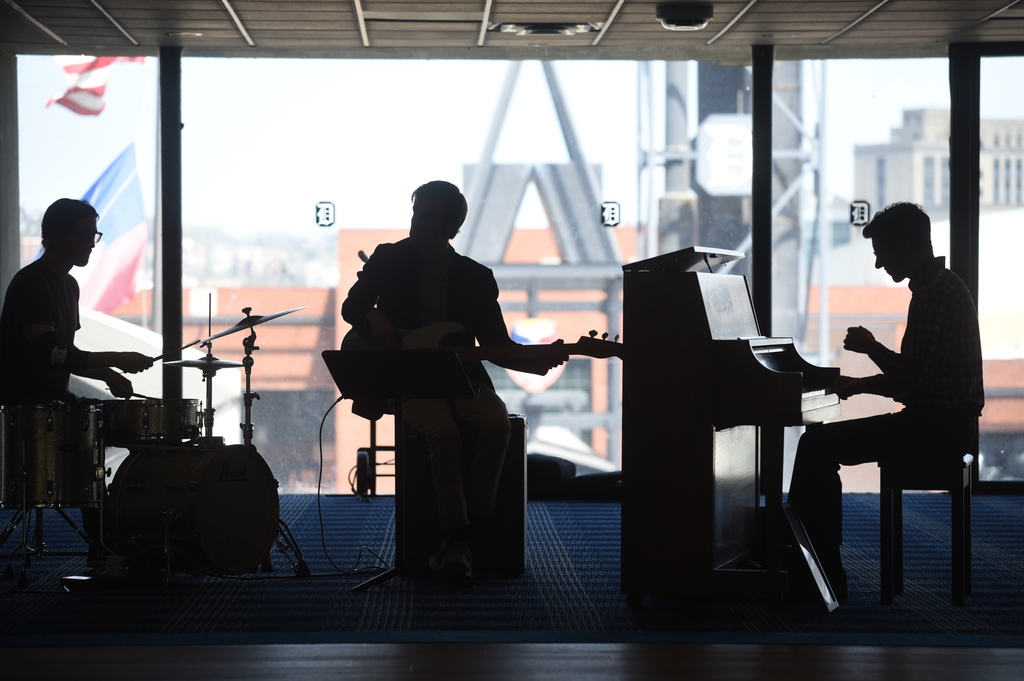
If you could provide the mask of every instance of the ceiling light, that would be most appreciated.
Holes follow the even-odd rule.
[[[178,37],[200,37],[204,34],[197,32],[169,32],[164,35]]]
[[[590,23],[567,23],[555,22],[535,23],[511,23],[491,24],[487,30],[505,33],[511,33],[519,36],[532,35],[574,35],[601,30],[602,22]]]
[[[665,29],[680,31],[694,31],[704,29],[713,17],[714,12],[712,3],[669,3],[656,5],[656,17]]]

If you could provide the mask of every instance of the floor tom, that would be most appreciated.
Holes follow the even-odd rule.
[[[102,417],[100,408],[95,405],[70,406],[60,403],[8,406],[1,409],[0,444],[2,451],[0,467],[0,508],[93,507],[99,505],[104,477],[104,459],[100,436]]]

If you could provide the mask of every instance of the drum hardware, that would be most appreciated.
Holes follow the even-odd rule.
[[[252,307],[242,308],[245,317],[233,326],[189,345],[198,345],[207,349],[207,356],[194,360],[177,360],[165,362],[165,365],[202,369],[206,387],[206,407],[203,411],[203,425],[206,435],[199,440],[203,447],[224,447],[223,439],[212,436],[214,417],[212,379],[218,370],[224,368],[243,367],[245,374],[245,389],[243,395],[245,409],[244,422],[240,424],[243,435],[243,447],[252,447],[254,429],[252,414],[253,401],[261,399],[259,394],[252,391],[251,378],[254,362],[253,353],[261,348],[256,345],[257,335],[253,327],[306,308],[301,307],[265,315],[251,315]],[[308,576],[310,572],[294,537],[285,522],[278,517],[278,530],[272,541],[286,557],[297,576]],[[212,341],[244,330],[249,332],[242,341],[245,357],[241,363],[217,359],[212,353]],[[260,568],[265,572],[274,572],[273,561],[268,548]],[[208,329],[212,332],[212,301]]]
[[[296,576],[301,577],[310,577],[311,573],[305,561],[301,550],[289,527],[283,519],[279,519],[278,533],[275,538],[275,544],[288,561]],[[275,571],[269,553],[262,566],[263,572],[270,572]]]
[[[41,558],[47,556],[87,556],[89,551],[49,551],[44,540],[44,507],[36,505],[33,531],[34,543],[29,544],[29,527],[31,523],[28,513],[31,509],[26,502],[28,491],[28,468],[24,442],[19,442],[18,447],[22,464],[18,469],[17,475],[20,479],[18,487],[19,497],[22,501],[0,535],[0,547],[21,524],[22,532],[20,547],[22,551],[21,568],[18,578],[18,588],[25,588],[28,584],[28,571],[32,557]],[[94,542],[80,525],[60,506],[52,506],[57,512],[90,548],[94,546]],[[14,555],[14,550],[9,555],[9,559],[3,577],[7,580],[14,580],[14,568],[10,558]],[[99,503],[100,538],[103,532],[102,517],[103,500],[101,495]],[[102,475],[104,469],[100,468],[98,474]],[[5,441],[6,447],[11,444]]]
[[[213,379],[219,369],[225,368],[242,367],[242,363],[218,359],[212,355],[212,343],[208,341],[203,344],[207,349],[207,355],[201,359],[191,360],[178,360],[165,362],[165,366],[174,366],[186,368],[201,368],[206,387],[206,401],[202,419],[205,432],[202,443],[208,446],[223,446],[223,438],[215,438],[212,433],[214,423],[213,390]]]
[[[177,508],[173,508],[164,510],[160,513],[164,530],[164,548],[163,553],[165,561],[165,575],[166,585],[170,587],[173,573],[171,559],[172,555],[171,540],[171,525],[178,517]]]
[[[107,505],[112,535],[141,549],[137,556],[128,558],[128,566],[145,571],[144,557],[158,555],[168,576],[175,570],[193,571],[198,569],[217,574],[244,574],[258,567],[273,547],[280,523],[277,483],[265,461],[253,447],[241,444],[214,448],[195,446],[133,448],[114,476]]]
[[[199,435],[199,404],[197,400],[170,400],[147,399],[143,400],[105,400],[100,403],[104,411],[104,443],[111,446],[126,447],[151,443],[177,444],[197,439]]]
[[[23,586],[28,582],[27,570],[32,557],[89,555],[89,551],[50,551],[44,540],[44,510],[52,507],[91,549],[102,547],[105,478],[109,473],[105,466],[103,436],[103,414],[100,404],[70,406],[60,403],[0,407],[0,455],[0,507],[16,509],[0,537],[1,546],[21,524],[22,565],[18,583]],[[94,538],[68,514],[66,508],[82,508],[83,516],[95,512],[99,535]],[[5,575],[13,580],[13,565],[9,562]],[[34,519],[33,542],[29,540],[29,529]],[[29,512],[36,510],[34,518]]]
[[[297,308],[278,312],[267,315],[250,315],[251,308],[243,308],[243,312],[246,316],[232,327],[226,330],[214,334],[203,340],[199,343],[205,343],[212,340],[238,332],[268,322],[272,320],[307,308],[305,306]]]
[[[255,323],[249,327],[250,334],[242,340],[245,357],[243,361],[245,376],[245,389],[244,393],[245,419],[241,426],[243,433],[243,444],[251,445],[253,433],[253,426],[251,418],[253,399],[260,399],[259,395],[251,391],[251,371],[254,363],[253,352],[260,349],[255,344],[257,338],[254,327]],[[252,308],[245,307],[242,311],[248,318]]]

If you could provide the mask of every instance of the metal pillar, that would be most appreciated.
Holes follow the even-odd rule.
[[[951,44],[949,48],[950,114],[950,269],[962,279],[977,302],[978,296],[979,220],[979,208],[980,96],[980,51],[972,44]]]
[[[658,238],[658,253],[649,253],[650,257],[662,253],[666,253],[697,245],[697,197],[691,186],[692,152],[688,129],[687,100],[689,62],[667,62],[665,81],[665,194],[659,201]]]
[[[0,50],[0,304],[4,298],[8,284],[20,267],[20,209],[17,89],[17,56]]]
[[[182,47],[160,47],[159,105],[160,113],[159,148],[160,186],[158,214],[161,222],[159,246],[160,252],[161,286],[163,353],[165,360],[179,359],[181,355],[182,337],[182,218],[181,67]],[[182,399],[182,369],[170,366],[163,367],[163,399]]]
[[[751,270],[753,307],[758,321],[761,333],[766,336],[772,336],[772,118],[773,102],[772,75],[774,63],[774,47],[769,45],[752,46],[752,84],[753,172],[751,204],[752,259]]]

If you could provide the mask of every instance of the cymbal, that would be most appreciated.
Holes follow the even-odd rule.
[[[199,341],[199,343],[203,343],[247,329],[259,324],[267,322],[277,318],[301,310],[306,309],[307,305],[303,307],[282,311],[266,315],[251,315],[242,319],[232,327],[223,331],[219,332]]]
[[[243,367],[244,363],[226,360],[221,360],[211,355],[208,355],[198,359],[182,360],[178,360],[163,362],[167,366],[174,366],[190,368],[203,368],[201,369],[214,368],[218,369],[225,368]]]

